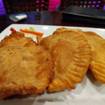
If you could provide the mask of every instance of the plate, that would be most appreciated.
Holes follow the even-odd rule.
[[[48,94],[46,93],[40,96],[34,97],[36,96],[27,97],[29,98],[17,99],[13,99],[4,101],[0,101],[0,105],[57,105],[62,103],[62,105],[83,105],[83,102],[86,105],[105,105],[105,85],[101,85],[93,84],[90,79],[86,76],[82,82],[83,83],[78,84],[74,90],[70,91],[64,90],[66,91],[56,93]],[[19,24],[12,24],[3,31],[0,34],[0,40],[2,40],[2,39],[10,34],[10,28],[12,27],[16,29],[17,31],[22,28],[27,28],[31,27],[35,28],[35,30],[39,31],[44,33],[44,36],[48,36],[49,35],[57,29],[55,28],[61,27],[63,26],[56,26],[40,25],[35,25]],[[81,27],[68,27],[66,28],[77,29],[82,29],[84,31],[90,31],[98,33],[98,34],[104,38],[105,38],[105,29],[95,28],[91,28],[85,27],[87,28]]]

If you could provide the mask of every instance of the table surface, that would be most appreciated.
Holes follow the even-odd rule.
[[[28,17],[28,18],[19,22],[18,21],[17,24],[32,24],[47,25],[53,25],[68,26],[75,26],[90,27],[95,27],[104,28],[105,26],[105,22],[103,21],[104,22],[98,21],[93,21],[95,22],[84,20],[86,21],[78,21],[80,20],[76,18],[78,17],[72,16],[71,15],[71,19],[68,20],[70,21],[65,21],[63,20],[63,16],[61,12],[52,12],[45,11],[41,12],[26,12],[26,13]],[[0,32],[4,30],[5,28],[11,24],[13,24],[17,22],[15,22],[14,22],[9,19],[9,15],[3,15],[5,16],[0,16]]]

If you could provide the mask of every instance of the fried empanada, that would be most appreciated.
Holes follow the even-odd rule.
[[[49,83],[53,75],[52,68],[52,60],[50,55],[42,46],[38,45],[35,43],[30,39],[26,38],[16,35],[12,35],[2,41],[2,43],[0,46],[0,99],[6,98],[15,95],[26,95],[39,94],[43,93],[48,86]],[[24,40],[25,38],[25,42],[24,44]],[[21,39],[22,41],[22,42],[20,41]],[[20,42],[22,43],[19,43]]]
[[[32,43],[32,39],[30,38],[26,38],[24,34],[19,32],[13,32],[8,36],[6,36],[2,41],[1,39],[0,46],[16,45],[15,46],[17,45],[18,46],[23,46],[28,43]],[[36,43],[35,41],[34,43]]]
[[[46,37],[42,40],[40,44],[44,46],[45,48],[49,50],[49,51],[52,55],[53,60],[54,64],[54,77],[52,81],[49,85],[48,90],[48,92],[55,92],[60,91],[66,89],[70,89],[74,88],[76,84],[82,81],[88,69],[89,63],[90,63],[91,53],[90,47],[82,32],[70,30],[62,28],[58,30],[56,30],[53,34],[53,35]]]
[[[87,39],[91,47],[92,51],[92,60],[90,65],[89,68],[90,69],[93,76],[94,76],[95,80],[101,83],[105,83],[105,39],[104,39],[100,36],[97,34],[93,32],[85,32],[85,36]]]

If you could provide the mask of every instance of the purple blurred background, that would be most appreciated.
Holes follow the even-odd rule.
[[[86,7],[97,7],[98,8],[100,3],[102,2],[102,0],[91,0],[90,1],[88,0],[87,1],[85,0],[85,2],[83,1],[82,0],[80,1],[80,7],[83,7],[86,8]],[[61,0],[49,0],[49,11],[54,11],[57,10],[60,4]],[[3,15],[6,14],[6,11],[4,7],[3,0],[0,0],[0,15]],[[105,5],[103,7],[104,10],[105,10]],[[79,2],[76,0],[74,1],[76,3],[76,2]],[[83,4],[83,2],[85,3]],[[88,2],[87,2],[88,1]]]
[[[3,0],[0,0],[0,15],[4,15],[5,14],[5,10],[4,5],[2,1]]]
[[[49,5],[49,11],[55,11],[58,6],[59,6],[60,2],[60,0],[50,0]],[[3,2],[3,0],[0,0],[0,15],[4,15],[6,13],[5,10]]]

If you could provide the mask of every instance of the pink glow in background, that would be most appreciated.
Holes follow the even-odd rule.
[[[49,0],[49,11],[56,11],[56,10],[60,4],[60,1],[62,0]]]

